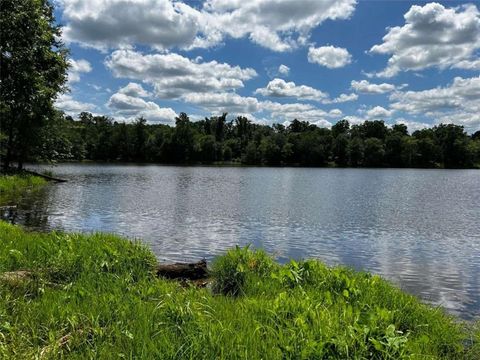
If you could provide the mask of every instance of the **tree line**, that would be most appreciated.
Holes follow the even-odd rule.
[[[1,0],[0,5],[0,156],[2,167],[8,170],[14,161],[19,169],[27,161],[45,161],[86,160],[150,162],[180,164],[230,162],[253,165],[345,166],[358,167],[436,167],[457,168],[480,167],[480,131],[469,136],[460,125],[444,124],[409,134],[405,125],[399,124],[388,127],[383,121],[377,120],[352,125],[343,119],[329,129],[322,128],[305,121],[294,120],[287,126],[279,124],[267,125],[256,124],[242,116],[227,120],[227,114],[193,122],[182,112],[175,120],[175,126],[149,123],[142,117],[131,123],[118,122],[108,116],[96,116],[83,111],[76,120],[56,110],[54,104],[55,98],[66,89],[68,62],[68,50],[61,41],[61,28],[55,21],[53,3],[49,0]]]
[[[209,164],[222,162],[255,165],[370,167],[470,168],[480,165],[480,130],[469,136],[461,125],[443,124],[409,133],[405,124],[397,124],[389,127],[381,119],[352,125],[346,120],[339,121],[329,129],[320,127],[305,121],[294,120],[287,126],[280,124],[267,125],[257,124],[242,116],[227,120],[227,114],[209,117],[194,122],[183,112],[175,120],[175,126],[160,124],[148,124],[146,119],[140,117],[132,123],[118,122],[107,116],[97,116],[83,111],[76,119],[58,112],[55,121],[45,128],[46,136],[42,146],[35,151],[36,157],[58,161],[77,160],[166,163],[177,164]]]

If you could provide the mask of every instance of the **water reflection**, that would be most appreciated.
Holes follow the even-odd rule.
[[[17,209],[3,211],[5,216],[31,228],[45,230],[56,228],[72,231],[109,231],[146,241],[161,261],[186,261],[212,257],[237,244],[263,247],[283,261],[289,258],[316,257],[330,264],[343,264],[381,274],[404,289],[465,318],[480,317],[480,171],[365,169],[238,168],[96,165],[59,165],[53,171],[69,179],[68,183],[48,186],[19,200]]]

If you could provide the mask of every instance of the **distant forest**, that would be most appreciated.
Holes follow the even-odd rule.
[[[445,124],[413,132],[410,136],[405,125],[397,124],[389,127],[382,121],[366,121],[361,124],[352,125],[346,120],[341,120],[329,129],[320,127],[305,121],[294,120],[287,126],[276,124],[270,126],[253,123],[244,116],[227,121],[227,114],[192,122],[184,112],[176,118],[175,126],[160,124],[150,124],[142,117],[131,123],[117,122],[108,116],[96,116],[83,111],[76,120],[59,112],[56,120],[44,129],[47,139],[34,156],[60,161],[79,160],[167,163],[184,164],[238,163],[252,165],[323,166],[358,167],[384,167],[463,168],[478,167],[480,163],[480,130],[470,136],[459,125]]]

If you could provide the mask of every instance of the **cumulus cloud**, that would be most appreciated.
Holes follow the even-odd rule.
[[[139,80],[154,86],[156,96],[163,98],[177,98],[189,93],[212,92],[219,92],[244,87],[244,81],[257,76],[256,71],[250,68],[242,68],[224,63],[218,63],[217,61],[203,62],[199,59],[195,61],[175,53],[165,54],[151,54],[145,55],[130,49],[121,49],[113,52],[107,59],[105,63],[115,77]]]
[[[343,115],[343,112],[339,109],[333,109],[329,111],[328,115],[332,117],[339,117]]]
[[[92,71],[92,69],[91,65],[87,60],[81,59],[77,60],[71,59],[69,60],[68,81],[71,83],[80,81],[81,72],[82,73],[88,73]]]
[[[387,83],[375,84],[371,83],[366,80],[357,81],[353,80],[351,83],[351,88],[359,93],[366,94],[382,94],[394,91],[396,89],[395,85]]]
[[[383,119],[391,116],[393,112],[384,108],[380,106],[376,106],[370,109],[366,112],[367,118],[372,119]]]
[[[159,122],[166,123],[173,122],[176,115],[175,111],[170,108],[162,108],[157,104],[153,102],[143,100],[143,99],[118,92],[112,95],[106,105],[113,111],[115,115],[128,121],[139,117],[143,117],[151,122]]]
[[[279,78],[275,78],[267,84],[266,88],[258,88],[255,92],[255,94],[272,97],[286,97],[295,98],[299,100],[307,100],[318,101],[324,104],[341,103],[350,101],[354,101],[358,99],[358,95],[353,93],[349,94],[342,94],[335,98],[330,100],[329,94],[317,89],[304,85],[297,85],[293,82],[287,82]]]
[[[287,66],[283,64],[281,64],[278,69],[278,72],[283,75],[288,76],[290,71],[290,68]]]
[[[478,77],[468,78],[456,77],[450,85],[421,91],[396,91],[390,95],[391,109],[417,115],[425,115],[433,118],[435,122],[452,122],[460,125],[464,125],[467,130],[474,131],[480,129],[480,96],[480,76]]]
[[[387,33],[383,38],[383,43],[373,46],[369,52],[391,55],[386,68],[376,76],[391,77],[401,71],[414,70],[420,70],[431,67],[437,67],[441,69],[452,67],[468,69],[479,69],[479,61],[475,57],[475,53],[480,47],[480,13],[476,6],[472,4],[451,8],[446,8],[442,5],[437,3],[429,3],[423,6],[413,5],[404,16],[405,20],[405,25],[389,28]]]
[[[156,49],[167,49],[174,46],[183,47],[192,44],[200,28],[199,19],[200,13],[194,9],[184,4],[167,0],[60,0],[63,7],[63,17],[66,24],[63,30],[63,36],[67,42],[72,41],[103,50],[110,48],[140,43],[148,45]]]
[[[343,67],[347,65],[352,62],[352,57],[349,53],[345,48],[336,47],[332,46],[323,46],[318,48],[310,47],[308,51],[308,61],[311,63],[316,63],[331,69]]]
[[[274,122],[289,121],[296,119],[312,122],[313,123],[322,122],[327,125],[331,125],[326,119],[330,115],[323,110],[316,107],[310,104],[298,103],[290,103],[282,104],[277,102],[265,101],[259,104],[260,110],[270,112],[270,117]]]
[[[63,111],[67,114],[71,116],[77,115],[78,113],[86,111],[92,111],[97,107],[91,103],[86,103],[78,101],[72,98],[72,96],[67,94],[62,94],[55,100],[55,105],[58,109]]]
[[[130,82],[124,87],[118,90],[118,93],[127,95],[133,97],[150,97],[152,94],[144,89],[141,84]]]
[[[233,115],[243,115],[256,120],[258,122],[266,123],[269,118],[270,122],[277,122],[290,121],[296,118],[312,122],[324,122],[324,125],[331,125],[326,118],[333,118],[341,116],[341,111],[337,109],[327,112],[311,104],[299,103],[281,103],[270,101],[260,101],[254,97],[245,97],[238,94],[229,92],[230,93],[191,93],[184,96],[183,100],[188,103],[197,105],[212,114],[219,114],[227,112]]]
[[[341,103],[352,101],[356,101],[358,99],[358,95],[353,93],[349,94],[342,93],[337,97],[333,99],[329,100],[329,99],[322,100],[324,104]]]
[[[154,86],[154,95],[160,98],[173,98],[182,100],[186,103],[196,105],[209,112],[216,113],[227,112],[235,114],[242,114],[269,113],[272,120],[279,119],[290,120],[296,117],[311,121],[319,121],[336,113],[329,114],[313,105],[296,103],[288,104],[282,104],[270,101],[260,101],[254,97],[245,97],[230,91],[243,87],[243,82],[252,78],[257,75],[254,69],[240,67],[214,61],[204,62],[200,59],[192,60],[174,53],[166,54],[151,54],[145,55],[130,49],[122,49],[113,52],[106,60],[105,64],[112,72],[115,77],[139,80]],[[141,96],[147,95],[146,90],[137,83],[130,83],[111,97],[107,105],[118,114],[133,117],[144,116],[149,119],[149,114],[161,112],[157,104],[143,100]],[[279,79],[273,79],[266,88],[257,91],[275,97],[291,97],[321,101],[328,98],[328,94],[316,89],[303,85],[299,85]],[[169,111],[162,110],[162,116],[166,113],[169,117],[173,116],[173,110]]]
[[[460,109],[477,108],[480,106],[478,100],[480,97],[480,77],[467,78],[455,77],[451,85],[445,87],[441,87],[420,91],[399,91],[394,93],[389,97],[392,102],[391,108],[415,114],[425,114],[434,113],[438,111]]]
[[[353,115],[347,115],[342,118],[346,120],[352,125],[356,125],[361,124],[366,120],[364,118]]]
[[[431,127],[431,124],[429,124],[421,122],[411,121],[403,119],[397,119],[396,122],[396,124],[401,124],[406,125],[409,132],[412,133],[415,131],[420,130]]]
[[[227,112],[233,115],[244,115],[258,120],[260,117],[264,123],[269,119],[270,122],[277,122],[290,121],[296,118],[312,122],[324,122],[330,124],[327,119],[341,116],[341,111],[337,109],[327,112],[311,104],[299,103],[282,103],[270,101],[260,101],[253,97],[244,97],[235,93],[191,93],[185,96],[184,100],[189,103],[197,105],[213,114],[217,114]]]
[[[290,97],[300,99],[312,100],[319,101],[328,97],[329,95],[317,89],[304,85],[297,85],[293,82],[287,82],[279,78],[275,78],[267,84],[266,88],[260,88],[255,91],[255,94],[260,94],[264,96],[277,97]]]
[[[216,114],[226,112],[237,113],[253,113],[258,111],[260,105],[258,100],[253,97],[243,97],[235,93],[192,93],[185,95],[184,100],[190,103],[196,104],[209,111]]]
[[[355,8],[356,0],[309,0],[303,1],[300,7],[297,0],[285,0],[281,1],[275,0],[207,0],[202,9],[202,18],[204,26],[203,32],[207,34],[217,34],[217,38],[228,36],[235,38],[248,37],[251,41],[275,51],[286,51],[305,43],[309,36],[310,31],[326,20],[346,19],[350,17]]]
[[[244,0],[240,1],[208,0],[200,7],[194,7],[184,2],[168,0],[60,0],[63,7],[63,17],[66,22],[63,35],[67,41],[73,41],[100,49],[115,48],[122,46],[136,44],[144,44],[156,49],[210,47],[221,43],[225,37],[239,38],[248,37],[251,41],[275,51],[286,51],[305,43],[309,36],[311,30],[327,20],[348,19],[354,11],[356,0],[305,0],[300,7],[297,0]]]
[[[480,70],[480,59],[476,60],[463,60],[459,62],[452,65],[452,68],[455,68],[469,70]]]

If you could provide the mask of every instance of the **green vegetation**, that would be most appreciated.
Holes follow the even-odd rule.
[[[473,331],[437,309],[422,304],[415,298],[405,294],[378,277],[341,268],[329,268],[316,261],[310,260],[279,265],[263,252],[237,248],[216,260],[212,267],[213,289],[183,286],[179,283],[155,278],[153,270],[156,258],[143,245],[106,234],[81,235],[55,232],[47,234],[26,232],[15,226],[0,222],[0,358],[137,358],[188,359],[215,358],[276,359],[280,358],[359,359],[478,359],[479,331],[475,340],[471,340]]]
[[[11,161],[16,160],[19,168],[22,168],[24,161],[32,157],[41,154],[46,142],[53,141],[46,129],[53,118],[55,112],[54,101],[58,93],[64,90],[64,84],[66,80],[67,60],[67,51],[61,41],[61,33],[60,26],[55,22],[53,5],[47,0],[0,0],[0,85],[0,154],[5,169],[10,166]]]
[[[38,188],[40,186],[45,184],[46,180],[40,177],[29,175],[23,174],[17,175],[0,175],[0,201],[6,198],[13,197],[19,195],[26,190]]]
[[[230,163],[255,165],[385,167],[461,168],[480,167],[480,131],[470,136],[460,126],[449,124],[416,131],[409,136],[406,126],[398,124],[390,128],[382,121],[366,121],[361,124],[351,125],[344,119],[328,130],[306,122],[295,120],[287,126],[276,124],[271,126],[256,124],[241,116],[228,121],[226,114],[192,123],[184,112],[177,117],[175,127],[159,124],[148,124],[142,117],[132,124],[120,123],[106,116],[95,116],[89,113],[81,113],[78,120],[58,113],[55,120],[50,123],[48,130],[51,139],[31,160],[45,158],[59,161],[72,160],[123,161],[186,164],[207,163]]]

